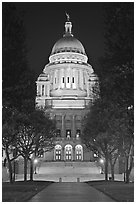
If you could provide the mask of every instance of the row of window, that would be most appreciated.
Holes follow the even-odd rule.
[[[53,54],[57,53],[66,52],[74,52],[84,54],[83,52],[75,48],[75,50],[73,47],[69,48],[65,47],[63,48],[59,48],[57,51],[57,48]]]
[[[68,129],[66,131],[66,138],[69,139],[71,138],[71,131],[72,130]],[[56,137],[61,137],[61,131],[62,130],[58,129],[56,131]],[[76,138],[79,138],[81,134],[81,132],[78,128],[76,131]]]
[[[67,77],[67,79],[66,83],[70,83],[70,77]],[[62,83],[65,83],[65,79],[66,81],[65,77],[62,77]],[[75,83],[75,78],[73,76],[71,81],[73,82],[71,83]],[[57,82],[57,78],[55,76],[55,85]],[[84,79],[84,85],[85,83],[85,77]]]
[[[65,59],[71,59],[84,60],[84,58],[83,57],[73,56],[75,55],[71,56],[70,55],[68,56],[64,56],[58,57],[54,57],[53,60],[65,60],[63,59],[67,60]]]
[[[64,155],[64,160],[71,161],[73,158],[73,148],[72,146],[68,144],[68,145],[65,146]],[[81,145],[76,145],[75,150],[75,159],[78,160],[82,160],[83,158],[83,149]],[[55,148],[55,160],[59,160],[63,159],[62,156],[62,147],[60,145],[56,145]]]
[[[70,77],[67,77],[67,83],[70,83]],[[65,83],[65,79],[66,78],[62,77],[62,83]],[[72,83],[74,83],[74,77],[72,77]],[[57,82],[57,80],[55,76],[55,85]]]
[[[69,60],[59,60],[61,61],[57,61],[50,63],[53,64],[59,64],[68,63],[81,64],[86,65],[86,62],[81,61]]]

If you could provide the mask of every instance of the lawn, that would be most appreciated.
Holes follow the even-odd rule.
[[[2,201],[5,202],[22,202],[27,201],[33,196],[46,187],[52,183],[54,182],[42,181],[29,181],[25,182],[21,181],[18,181],[11,184],[7,182],[3,182],[2,187]]]
[[[90,182],[85,182],[87,183],[91,186],[92,186],[105,194],[112,198],[116,201],[121,202],[134,202],[134,183],[131,183],[127,184],[121,181],[106,181],[108,182],[104,181],[88,181]]]

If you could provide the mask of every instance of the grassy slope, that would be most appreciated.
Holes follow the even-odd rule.
[[[5,182],[3,182],[2,187],[2,201],[5,202],[22,202],[27,201],[33,196],[46,187],[52,183],[53,182],[41,181],[35,181],[31,182],[29,181],[25,182],[21,181],[19,181],[12,184]]]
[[[123,182],[119,181],[113,181],[115,182],[109,181],[89,181],[91,182],[86,182],[90,185],[99,190],[105,194],[109,196],[115,200],[115,201],[124,202],[133,202],[134,200],[134,184],[132,183],[127,184]]]

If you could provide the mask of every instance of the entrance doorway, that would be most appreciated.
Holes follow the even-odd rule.
[[[68,144],[68,145],[65,146],[65,161],[71,161],[73,156],[72,154],[73,154],[72,150],[72,146]]]

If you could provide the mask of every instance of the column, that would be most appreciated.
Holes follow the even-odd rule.
[[[75,138],[75,115],[73,115],[72,118],[72,125],[73,123],[72,128],[72,137]]]
[[[61,160],[65,160],[65,151],[64,147],[62,147],[61,152]]]
[[[75,147],[73,147],[73,161],[75,161],[76,160],[75,155]]]
[[[57,79],[58,77],[57,84],[58,89],[60,89],[61,80],[60,70],[60,68],[57,73],[58,73]]]
[[[44,96],[46,96],[46,87],[44,83]]]
[[[61,126],[62,132],[62,137],[65,138],[65,119],[63,114],[62,116],[62,128]]]
[[[39,95],[39,84],[37,82],[37,95]]]
[[[78,70],[76,68],[75,73],[75,79],[76,89],[78,89]]]
[[[76,89],[76,76],[75,69],[72,70],[72,76],[73,74],[72,78],[74,77],[74,84],[73,82],[72,84],[72,88],[75,89]],[[73,80],[73,79],[72,79],[72,80]]]
[[[62,88],[62,83],[63,71],[64,70],[60,69],[60,88]]]
[[[83,91],[83,73],[81,69],[80,72],[80,87]]]
[[[59,70],[56,70],[56,87],[58,90],[59,82]]]
[[[53,88],[53,72],[51,70],[50,77],[51,87],[51,91]]]
[[[65,86],[65,80],[64,69],[61,69],[61,81],[60,79],[61,83],[61,88],[63,89]],[[64,84],[63,81],[63,76],[64,78]]]
[[[73,88],[73,77],[74,77],[73,73],[73,69],[71,69],[71,88]]]
[[[53,91],[55,88],[55,82],[54,84],[55,80],[55,71],[53,71],[52,74],[52,79],[53,87]]]
[[[54,73],[54,87],[56,90],[57,84],[57,70],[55,70]]]
[[[84,158],[83,151],[83,145],[82,148],[82,162],[83,160],[83,156]]]
[[[70,67],[70,82],[69,80],[70,84],[70,88],[72,88],[72,69]]]
[[[87,97],[89,97],[89,82],[87,81],[86,85],[87,83]]]
[[[50,95],[50,84],[47,84],[47,97],[51,96]]]
[[[40,94],[42,97],[42,83],[40,86]]]
[[[64,76],[64,88],[66,88],[66,82],[67,78],[66,77],[66,73],[67,69],[65,69],[63,70]]]

